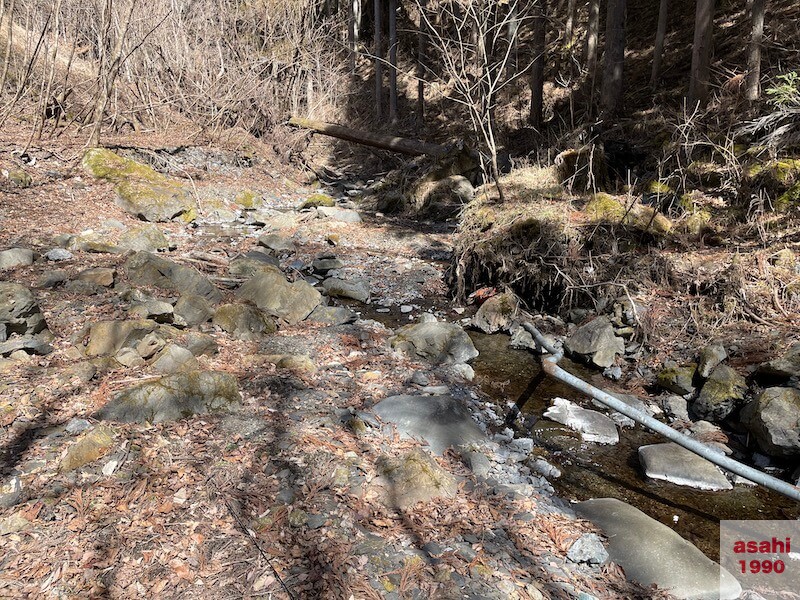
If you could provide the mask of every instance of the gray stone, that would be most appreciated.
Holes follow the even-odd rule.
[[[369,302],[370,294],[369,284],[363,280],[350,281],[337,278],[327,278],[322,284],[328,296],[354,299],[363,303]]]
[[[692,364],[680,368],[674,361],[667,361],[658,376],[658,384],[665,389],[682,396],[693,393],[694,391],[693,379],[696,371],[696,365]]]
[[[192,326],[207,322],[214,315],[214,310],[211,304],[202,296],[190,293],[181,295],[174,307],[174,313],[184,320],[187,326]]]
[[[136,351],[143,359],[149,359],[162,349],[166,345],[166,341],[155,331],[144,336],[136,345]]]
[[[517,298],[513,293],[507,292],[495,296],[485,301],[478,310],[472,320],[472,325],[484,332],[489,334],[508,329],[519,310],[519,302]]]
[[[241,395],[238,390],[238,383],[233,375],[221,372],[202,372],[197,371],[165,376],[157,380],[145,382],[123,391],[96,413],[93,417],[106,421],[158,423],[186,418],[193,415],[226,411],[241,401]]]
[[[357,318],[356,313],[345,307],[337,307],[320,305],[315,308],[306,320],[322,323],[333,326],[346,324],[354,322]]]
[[[244,340],[255,340],[262,336],[276,331],[276,325],[272,319],[253,306],[244,304],[225,304],[218,308],[213,318],[213,323],[237,339]]]
[[[772,387],[764,390],[755,401],[747,405],[742,412],[742,420],[746,423],[762,450],[767,454],[781,456],[795,456],[800,454],[800,390],[794,388],[780,387]]]
[[[266,272],[281,273],[279,266],[278,260],[262,252],[252,251],[245,255],[236,258],[229,263],[228,268],[229,273],[234,277],[249,278],[260,273]]]
[[[40,355],[45,355],[50,353],[54,350],[48,343],[38,337],[29,335],[24,335],[20,336],[13,336],[6,341],[0,343],[0,356],[8,356],[18,351]]]
[[[594,533],[588,533],[583,535],[573,543],[567,553],[567,559],[575,563],[603,564],[607,561],[609,557],[608,553],[599,536]]]
[[[295,324],[304,319],[321,303],[321,294],[305,281],[297,281],[289,283],[280,272],[267,271],[254,276],[243,285],[237,293],[241,299],[251,302],[267,314],[284,320],[291,325]]]
[[[709,377],[712,371],[723,361],[727,358],[727,353],[724,347],[720,344],[710,344],[702,349],[698,358],[697,374],[704,379]]]
[[[291,253],[295,252],[296,248],[293,242],[289,239],[283,236],[273,233],[268,233],[259,237],[257,241],[258,245],[266,248],[276,253]]]
[[[86,356],[90,357],[115,355],[123,347],[134,347],[149,333],[156,329],[157,325],[153,320],[136,320],[134,321],[103,321],[90,325],[89,338],[85,351]]]
[[[43,273],[38,282],[38,287],[43,288],[54,288],[59,285],[63,284],[69,280],[69,276],[67,272],[63,270],[55,270]]]
[[[0,508],[7,508],[17,505],[21,499],[23,488],[20,480],[18,476],[11,476],[5,483],[0,485]]]
[[[65,249],[59,248],[55,248],[50,250],[44,255],[47,260],[54,262],[58,262],[63,261],[70,260],[75,257],[71,252]]]
[[[157,354],[151,365],[157,372],[164,374],[171,374],[192,371],[196,371],[199,367],[198,361],[189,350],[173,343],[169,343]]]
[[[65,431],[71,435],[76,435],[85,431],[92,427],[91,423],[84,419],[74,418],[69,421],[65,427]]]
[[[455,496],[458,488],[456,479],[441,467],[433,458],[420,448],[416,448],[399,458],[389,457],[379,457],[376,466],[388,483],[387,488],[387,504],[400,509],[405,509],[419,502],[426,502],[439,497],[446,497],[451,498]]]
[[[73,251],[82,251],[100,253],[114,253],[119,252],[119,247],[108,239],[105,234],[89,229],[71,237],[68,243],[69,249]]]
[[[687,400],[680,396],[674,395],[666,395],[660,398],[660,404],[665,413],[674,420],[680,420],[689,422],[690,418],[688,412],[688,404]]]
[[[148,252],[140,251],[131,256],[125,264],[126,273],[133,284],[147,286],[152,286],[176,292],[180,294],[192,293],[203,297],[210,302],[216,304],[221,300],[222,296],[219,290],[203,275],[193,268],[178,264]]]
[[[624,355],[625,349],[624,340],[614,334],[614,327],[606,317],[600,316],[582,326],[578,327],[564,342],[565,349],[571,354],[589,358],[597,366],[605,368],[614,364],[616,355]]]
[[[122,348],[114,355],[114,359],[122,365],[129,368],[135,368],[144,366],[146,363],[144,359],[134,348]]]
[[[122,250],[153,252],[169,249],[169,241],[165,234],[155,225],[151,223],[146,223],[129,229],[122,233],[119,237],[117,245]]]
[[[467,408],[451,396],[421,396],[402,395],[386,398],[373,407],[375,414],[383,421],[394,424],[402,435],[425,440],[435,454],[440,455],[449,447],[457,447],[469,444],[487,441],[486,436],[476,424]]]
[[[723,420],[736,408],[740,406],[744,400],[747,387],[745,379],[730,367],[720,363],[711,373],[703,386],[697,399],[692,406],[693,412],[701,418],[716,422]]]
[[[7,338],[14,334],[27,335],[33,335],[46,330],[46,323],[33,294],[27,287],[16,283],[0,281],[0,328]]]
[[[168,323],[173,321],[174,317],[174,311],[173,307],[170,303],[151,298],[143,302],[134,304],[129,311],[130,316],[141,319],[151,319],[159,323]]]
[[[350,223],[361,223],[362,220],[359,214],[356,210],[348,209],[337,207],[327,207],[321,206],[317,208],[317,215],[322,218],[326,218],[335,221]]]
[[[800,343],[794,344],[780,357],[762,364],[758,367],[757,374],[763,376],[770,378],[785,379],[792,377],[800,377]]]
[[[30,249],[22,248],[11,248],[11,249],[0,251],[0,271],[10,270],[17,267],[33,265],[34,259],[34,253]]]
[[[180,338],[180,343],[192,352],[195,356],[206,355],[215,355],[218,351],[218,345],[213,336],[207,334],[195,332],[188,332]]]
[[[79,280],[103,287],[113,287],[116,275],[116,270],[112,268],[100,267],[82,270],[78,275]]]
[[[408,325],[398,330],[395,336],[391,337],[389,341],[392,347],[412,356],[418,356],[426,359],[435,364],[451,364],[464,363],[479,355],[467,333],[457,324],[438,322],[430,322]]]
[[[575,505],[576,511],[602,529],[609,541],[608,551],[611,560],[622,567],[627,578],[647,587],[653,584],[679,598],[697,600],[733,600],[739,597],[741,586],[731,574],[709,559],[693,545],[682,538],[668,527],[649,517],[637,509],[616,499],[604,498],[585,501]]]
[[[567,400],[560,398],[554,398],[552,406],[545,411],[544,416],[580,433],[584,441],[605,444],[616,444],[619,440],[619,435],[614,421],[599,412],[583,408]]]
[[[312,263],[312,267],[315,272],[323,275],[332,270],[344,268],[344,263],[336,257],[323,257],[315,259]]]
[[[709,461],[674,443],[670,442],[643,446],[639,448],[639,458],[641,462],[646,476],[652,479],[668,481],[675,484],[706,490],[725,490],[732,489],[732,485],[719,468]]]

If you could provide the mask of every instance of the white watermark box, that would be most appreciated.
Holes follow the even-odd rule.
[[[725,520],[720,522],[720,565],[739,581],[744,591],[755,592],[767,600],[800,600],[800,520]]]

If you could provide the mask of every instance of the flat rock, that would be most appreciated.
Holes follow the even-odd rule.
[[[245,278],[250,278],[257,274],[265,272],[270,272],[281,273],[278,259],[263,252],[255,251],[251,251],[246,254],[235,258],[228,264],[228,270],[231,276]]]
[[[0,281],[0,331],[0,339],[5,340],[13,334],[28,335],[33,335],[46,330],[46,323],[33,294],[27,287],[16,283]]]
[[[116,270],[112,268],[102,267],[84,269],[78,275],[78,280],[90,283],[103,287],[112,287],[114,284],[116,276]]]
[[[54,262],[60,262],[73,259],[74,255],[69,251],[65,249],[61,248],[54,248],[45,253],[44,257],[49,261]]]
[[[60,471],[65,472],[79,468],[98,459],[106,453],[113,443],[113,430],[106,426],[98,426],[82,436],[76,443],[69,448],[66,454],[59,464]]]
[[[218,352],[218,344],[214,337],[208,334],[190,331],[179,338],[180,343],[189,350],[196,356],[207,355],[211,356]]]
[[[405,509],[410,507],[419,502],[427,502],[440,497],[452,498],[456,495],[458,487],[456,479],[446,471],[426,452],[418,447],[398,458],[390,457],[380,457],[377,462],[377,468],[387,482],[387,504],[396,508]]]
[[[344,264],[340,259],[333,257],[321,257],[313,260],[312,265],[313,272],[319,273],[323,275],[332,270],[344,268]]]
[[[154,381],[142,383],[123,391],[96,413],[94,417],[105,421],[157,423],[187,418],[193,415],[225,411],[242,401],[236,378],[231,374],[213,371],[207,372],[197,371],[166,376]]]
[[[146,223],[141,225],[133,227],[120,234],[117,243],[118,248],[122,250],[154,252],[169,249],[169,241],[165,234],[154,224],[150,223]]]
[[[578,328],[564,341],[564,348],[571,354],[586,357],[597,366],[605,368],[614,364],[616,355],[624,355],[625,351],[624,339],[615,335],[614,328],[609,319],[604,316],[600,316]]]
[[[276,331],[276,326],[273,319],[254,306],[243,304],[236,303],[221,305],[215,313],[212,322],[236,339],[247,340],[255,340],[262,336]]]
[[[484,332],[489,334],[508,329],[517,313],[519,309],[519,302],[516,296],[512,293],[507,292],[492,297],[483,303],[475,315],[472,320],[472,325]]]
[[[189,293],[181,295],[174,307],[174,313],[181,318],[186,325],[191,326],[198,325],[206,322],[211,319],[214,314],[214,309],[210,302],[204,297],[196,294]]]
[[[389,340],[391,347],[410,355],[424,358],[435,364],[449,364],[464,363],[478,356],[479,353],[466,332],[458,324],[439,322],[427,322],[408,325],[399,329]]]
[[[450,396],[424,396],[400,395],[386,398],[373,407],[375,414],[384,421],[395,425],[402,435],[423,440],[427,442],[432,452],[440,456],[448,447],[455,447],[487,441],[487,437],[474,421],[470,413],[463,404]]]
[[[0,271],[8,270],[22,266],[28,266],[33,264],[35,256],[32,250],[24,248],[11,248],[11,249],[0,251]]]
[[[782,456],[795,456],[800,454],[800,390],[786,387],[771,387],[764,390],[755,401],[747,405],[742,412],[742,420],[746,423],[762,450],[768,454]]]
[[[552,406],[546,410],[543,416],[581,433],[583,441],[605,444],[615,444],[619,442],[619,436],[617,427],[613,420],[599,412],[583,408],[567,400],[560,398],[555,398]]]
[[[157,373],[168,374],[193,371],[198,370],[199,366],[198,362],[190,350],[173,343],[169,343],[157,354],[151,365]]]
[[[15,352],[20,351],[40,355],[45,355],[50,353],[54,350],[48,343],[38,337],[29,335],[16,335],[3,342],[0,342],[0,356],[8,356]]]
[[[322,323],[333,326],[346,324],[354,322],[357,318],[356,313],[345,307],[337,307],[320,305],[316,307],[308,317],[307,320]]]
[[[304,319],[321,303],[321,294],[305,281],[288,282],[280,272],[268,271],[255,275],[242,286],[236,294],[242,299],[251,302],[267,314],[284,320],[291,325],[295,324]]]
[[[697,548],[670,529],[632,506],[613,498],[600,498],[577,503],[574,508],[579,515],[590,520],[603,531],[609,541],[608,548],[610,559],[622,567],[627,578],[646,587],[653,585],[668,591],[678,598],[697,600],[735,600],[742,592],[741,586],[731,574],[709,559]]]
[[[276,253],[293,253],[296,249],[295,244],[289,239],[276,233],[267,233],[259,237],[257,241],[258,245],[266,248]]]
[[[110,356],[115,355],[122,347],[134,347],[149,333],[157,329],[157,322],[150,320],[121,321],[103,321],[92,324],[89,330],[89,340],[86,346],[85,353],[87,357]]]
[[[216,304],[221,300],[222,294],[205,276],[193,268],[178,264],[148,252],[137,252],[124,264],[129,279],[136,285],[151,286],[173,291],[181,294],[192,293],[203,297],[210,302]]]
[[[347,298],[353,299],[363,303],[369,302],[370,294],[369,284],[363,280],[350,281],[331,277],[323,281],[323,287],[328,295],[332,297]]]
[[[334,207],[319,206],[316,210],[319,217],[341,222],[352,223],[361,223],[362,220],[359,214],[356,210]]]
[[[639,458],[646,476],[652,479],[668,481],[675,484],[705,490],[725,490],[732,489],[732,485],[723,473],[716,465],[675,443],[670,442],[643,446],[639,448]]]

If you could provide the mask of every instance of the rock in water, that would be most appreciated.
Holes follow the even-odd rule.
[[[601,316],[580,327],[564,341],[564,348],[571,354],[587,357],[596,365],[603,368],[611,366],[614,362],[617,354],[624,355],[625,351],[625,344],[623,338],[615,336],[613,326],[607,317]]]
[[[543,417],[551,419],[581,433],[582,438],[586,441],[604,444],[615,444],[619,442],[619,435],[616,426],[613,420],[599,412],[583,408],[567,400],[555,397],[553,405],[546,410]]]
[[[212,303],[220,302],[222,296],[219,290],[203,275],[195,269],[178,264],[148,252],[140,251],[131,256],[125,264],[125,268],[131,282],[137,285],[152,286],[174,291],[180,294],[197,294]]]
[[[123,391],[96,413],[95,418],[108,421],[154,423],[177,420],[195,415],[228,410],[233,405],[242,402],[236,379],[233,375],[221,372],[204,372],[196,371],[166,376],[154,381],[145,382]]]
[[[519,302],[516,296],[512,293],[507,292],[494,296],[483,303],[473,318],[472,325],[484,332],[490,334],[502,330],[508,329],[517,313],[519,308]]]
[[[703,386],[697,399],[692,406],[693,412],[700,417],[714,422],[718,422],[724,419],[743,402],[747,388],[746,380],[730,367],[719,363],[710,374],[708,379]]]
[[[787,456],[800,454],[800,390],[784,387],[771,387],[763,391],[756,400],[745,407],[742,412],[742,418],[748,425],[751,432],[764,452],[772,455]]]
[[[680,599],[703,600],[733,600],[739,598],[742,590],[740,585],[730,573],[706,557],[700,550],[667,527],[626,503],[610,498],[601,498],[578,503],[575,508],[579,515],[590,520],[604,532],[609,541],[608,549],[611,560],[622,567],[628,580],[637,582],[645,587],[655,585]]]
[[[706,490],[725,490],[732,489],[732,485],[719,468],[711,462],[672,442],[643,446],[639,448],[639,457],[644,469],[646,476],[652,479],[663,480],[676,484]]]
[[[384,421],[394,424],[402,435],[424,440],[435,454],[440,455],[449,447],[457,447],[468,444],[487,441],[486,436],[476,424],[465,406],[450,396],[421,396],[401,395],[387,398],[372,407],[375,414]]]
[[[427,322],[405,326],[398,330],[395,336],[389,339],[391,347],[411,355],[415,355],[426,359],[435,364],[451,364],[464,363],[478,356],[479,352],[475,348],[467,333],[457,324],[438,322]]]
[[[288,282],[280,272],[267,271],[255,275],[242,286],[238,292],[239,297],[254,304],[261,310],[270,315],[284,320],[291,325],[295,324],[304,319],[321,303],[321,294],[305,281]]]

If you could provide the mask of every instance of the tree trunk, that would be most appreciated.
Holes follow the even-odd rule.
[[[290,125],[306,129],[348,141],[392,151],[412,155],[423,155],[442,156],[448,152],[448,147],[442,145],[429,143],[411,139],[356,130],[342,126],[293,116],[289,121]]]
[[[623,72],[625,45],[626,41],[625,34],[626,0],[609,0],[606,25],[606,42],[604,56],[604,68],[601,95],[601,103],[604,115],[609,116],[617,114],[621,109],[623,93]]]
[[[599,28],[600,0],[590,0],[587,28],[586,49],[586,60],[585,58],[588,79],[594,88],[596,72],[598,48]]]
[[[666,32],[669,0],[661,0],[660,4],[657,31],[655,40],[653,61],[650,85],[654,89],[656,88],[660,74]]]
[[[417,103],[416,112],[417,126],[422,127],[424,123],[425,104],[424,100],[426,48],[428,25],[426,10],[427,0],[420,0],[419,4],[420,16],[420,21],[418,33],[417,64],[416,68],[417,86]]]
[[[745,95],[747,100],[754,101],[760,97],[761,90],[760,81],[761,59],[761,45],[763,36],[765,13],[765,0],[749,0],[752,28],[751,37],[748,50],[748,68],[745,85]]]
[[[714,0],[697,0],[696,9],[694,38],[688,100],[689,105],[693,109],[698,104],[702,106],[707,102],[709,90],[711,49],[713,42],[713,20],[715,4]]]
[[[397,0],[389,0],[389,4],[388,8],[389,12],[389,61],[390,65],[389,70],[389,118],[391,123],[396,123],[398,119],[397,75]]]
[[[374,27],[375,25],[374,38],[375,70],[375,101],[376,117],[379,122],[383,117],[382,107],[383,86],[382,77],[382,38],[381,34],[382,28],[382,21],[381,8],[382,0],[374,0]]]
[[[355,73],[356,63],[356,12],[354,4],[359,0],[346,0],[348,9],[347,15],[348,25],[348,33],[349,69],[352,75]]]
[[[568,0],[567,5],[567,14],[565,28],[565,45],[568,49],[572,46],[574,31],[574,26],[576,14],[577,0]]]
[[[507,72],[508,77],[512,77],[517,74],[518,64],[518,47],[519,13],[517,1],[511,0],[509,11],[509,15],[507,27],[507,35],[510,48]]]
[[[533,59],[530,84],[531,90],[531,102],[529,120],[530,125],[537,130],[541,130],[543,119],[543,94],[546,39],[546,13],[547,9],[546,0],[539,0],[534,19],[533,28]]]

